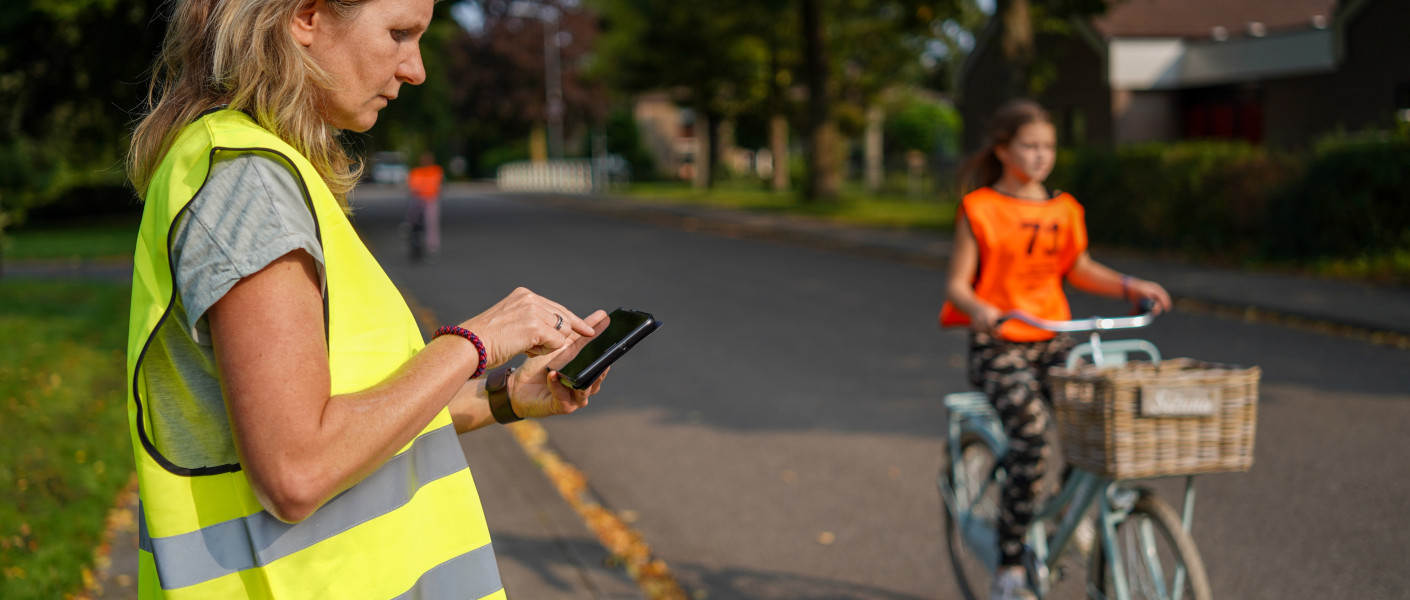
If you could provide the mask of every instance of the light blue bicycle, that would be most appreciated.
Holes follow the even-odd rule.
[[[1086,596],[1099,599],[1209,600],[1211,593],[1202,561],[1190,533],[1195,495],[1192,475],[1186,477],[1183,507],[1180,514],[1136,480],[1112,480],[1074,467],[1061,474],[1061,490],[1038,510],[1027,536],[1026,563],[1030,586],[1039,598],[1049,597],[1063,570],[1057,566],[1066,549],[1087,563]],[[1006,475],[1001,462],[1009,443],[998,414],[982,392],[948,394],[943,400],[949,412],[949,437],[938,483],[943,502],[949,549],[959,589],[970,600],[985,600],[998,563],[997,528],[1000,490]],[[1069,354],[1068,367],[1089,363],[1099,366],[1119,365],[1138,353],[1157,363],[1162,358],[1154,345],[1144,340],[1101,341],[1099,331],[1143,327],[1155,319],[1151,314],[1119,318],[1097,318],[1069,321],[1047,321],[1016,312],[1005,315],[1054,332],[1092,332],[1090,341],[1078,346]],[[1096,505],[1095,533],[1089,512]]]

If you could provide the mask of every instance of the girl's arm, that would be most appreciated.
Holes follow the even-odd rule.
[[[1170,310],[1172,306],[1171,298],[1165,289],[1157,283],[1132,277],[1118,272],[1092,259],[1086,251],[1078,258],[1067,276],[1067,280],[1079,289],[1093,294],[1130,301],[1134,304],[1142,300],[1150,300],[1153,304],[1153,312],[1157,314]]]
[[[997,320],[1003,314],[996,307],[982,300],[974,293],[973,284],[978,268],[979,256],[978,245],[965,215],[961,212],[957,220],[947,283],[947,297],[957,309],[969,315],[972,328],[978,331],[992,331]]]

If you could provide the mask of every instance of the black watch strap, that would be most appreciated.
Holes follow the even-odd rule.
[[[492,371],[486,378],[486,389],[489,405],[493,416],[498,423],[506,424],[522,420],[523,419],[514,412],[509,395],[507,384],[512,368],[505,368]]]

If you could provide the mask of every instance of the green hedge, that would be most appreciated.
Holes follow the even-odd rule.
[[[1273,194],[1266,220],[1270,235],[1264,238],[1264,254],[1271,258],[1303,261],[1330,258],[1354,259],[1379,256],[1410,250],[1410,136],[1397,135],[1344,140],[1322,145],[1310,160],[1304,177],[1294,185]]]
[[[1088,148],[1065,151],[1059,159],[1060,169],[1050,181],[1054,186],[1072,192],[1086,208],[1088,226],[1093,242],[1148,249],[1171,250],[1194,255],[1250,254],[1258,250],[1257,241],[1264,233],[1264,220],[1270,190],[1280,189],[1296,178],[1298,167],[1295,159],[1243,143],[1189,142],[1172,144],[1142,144],[1108,148]]]
[[[1050,184],[1071,192],[1085,205],[1091,239],[1097,243],[1179,253],[1194,258],[1216,258],[1239,262],[1254,260],[1311,265],[1330,260],[1371,260],[1410,251],[1410,136],[1405,132],[1330,138],[1302,153],[1281,152],[1238,142],[1188,142],[1063,150]],[[1392,278],[1405,281],[1410,272]]]

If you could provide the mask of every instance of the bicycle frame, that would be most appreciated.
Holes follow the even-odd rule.
[[[1065,478],[1059,493],[1037,510],[1027,536],[1034,560],[1030,574],[1033,589],[1040,599],[1051,593],[1051,572],[1094,503],[1098,506],[1098,524],[1103,543],[1103,560],[1111,574],[1115,600],[1130,600],[1130,587],[1119,553],[1123,551],[1115,528],[1128,518],[1141,492],[1127,485],[1131,480],[1114,480],[1074,467]],[[1008,450],[1008,439],[997,413],[982,392],[949,394],[944,401],[950,413],[949,427],[950,471],[957,486],[968,489],[978,484],[977,492],[966,497],[983,498],[991,486],[997,485],[1002,476],[1002,459]],[[1087,356],[1098,366],[1122,364],[1135,352],[1147,354],[1154,363],[1162,360],[1154,344],[1143,340],[1122,340],[1102,343],[1099,331],[1144,326],[1155,319],[1149,314],[1120,318],[1095,318],[1060,322],[1042,320],[1020,313],[1010,313],[1004,317],[1018,319],[1040,328],[1056,331],[1092,331],[1090,342],[1072,350],[1068,363],[1070,368]],[[974,516],[972,506],[960,506],[964,501],[943,477],[938,484],[945,504],[961,531],[965,544],[991,571],[998,568],[997,533]],[[977,434],[995,453],[995,463],[981,482],[967,482],[968,472],[962,468],[961,438],[967,433]],[[1187,476],[1180,513],[1182,529],[1190,533],[1195,499],[1194,476]],[[1185,581],[1184,564],[1177,564],[1169,596],[1181,598]],[[1148,562],[1155,581],[1164,581],[1158,559]],[[1049,540],[1045,524],[1055,521],[1059,524]],[[1140,534],[1147,540],[1153,535],[1147,523]],[[1138,551],[1153,552],[1152,544],[1146,543]]]

